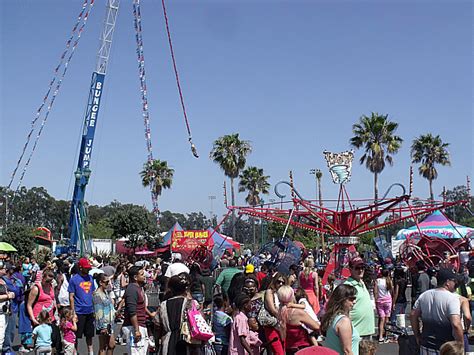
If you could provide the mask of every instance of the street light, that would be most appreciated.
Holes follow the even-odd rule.
[[[210,217],[212,223],[213,215],[214,215],[213,212],[213,200],[217,199],[216,198],[216,196],[212,195],[208,196],[208,197],[210,201],[210,207],[211,205],[210,213]]]

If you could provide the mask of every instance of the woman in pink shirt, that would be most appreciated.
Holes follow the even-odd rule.
[[[55,300],[54,289],[52,285],[54,279],[54,275],[53,270],[45,269],[42,274],[42,279],[40,283],[36,283],[31,289],[28,298],[26,307],[33,326],[39,325],[37,318],[41,311],[45,310],[50,314],[50,319],[54,320],[54,316],[56,305]]]
[[[300,287],[304,289],[304,290],[308,296],[308,300],[312,307],[316,315],[320,312],[319,297],[319,278],[317,272],[314,271],[314,258],[308,257],[304,263],[304,267],[303,271],[299,274]]]

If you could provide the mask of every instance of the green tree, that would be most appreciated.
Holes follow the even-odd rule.
[[[31,227],[23,224],[16,223],[8,226],[2,238],[2,241],[9,243],[14,246],[17,250],[17,255],[24,256],[31,256],[33,251],[35,247],[34,238],[35,233]]]
[[[231,220],[227,219],[222,226],[222,234],[229,236],[233,231],[234,228],[236,233],[236,238],[232,238],[235,240],[245,244],[252,244],[251,235],[252,227],[248,220],[237,217],[235,225]]]
[[[168,167],[167,161],[163,161],[156,159],[152,161],[145,163],[143,169],[140,173],[142,179],[142,183],[144,187],[153,186],[153,193],[156,199],[161,195],[163,189],[167,189],[171,188],[174,173],[174,169]]]
[[[421,136],[413,140],[411,148],[411,157],[413,163],[421,163],[418,169],[420,175],[429,181],[430,199],[434,201],[434,197],[432,183],[439,176],[435,165],[438,164],[444,166],[449,166],[450,164],[449,153],[447,149],[450,143],[444,143],[438,134],[436,137],[429,133]]]
[[[474,206],[474,197],[470,196],[469,195],[467,187],[464,185],[454,187],[453,189],[448,189],[445,194],[445,198],[447,202],[462,201],[468,201],[468,206]],[[464,221],[469,221],[473,217],[467,207],[463,205],[456,205],[446,210],[446,213],[450,219],[460,224],[466,225]],[[440,197],[444,197],[441,194]]]
[[[374,174],[374,200],[378,202],[378,176],[384,169],[386,163],[393,165],[393,159],[392,155],[398,152],[404,139],[394,134],[399,124],[389,120],[387,115],[382,115],[372,112],[370,117],[365,115],[361,116],[359,123],[353,124],[353,132],[354,136],[350,139],[350,144],[357,149],[364,148],[364,153],[360,159],[360,164],[365,164],[368,170]]]
[[[202,230],[207,229],[210,225],[211,222],[209,220],[202,212],[192,212],[188,214],[187,213],[186,219],[183,225],[182,225],[184,229],[189,230]]]
[[[110,225],[113,231],[113,237],[117,239],[120,238],[127,238],[125,245],[133,250],[146,244],[151,245],[159,242],[156,225],[153,214],[148,211],[145,207],[134,205],[123,205],[121,209],[113,216]]]
[[[224,172],[225,176],[229,177],[231,182],[231,202],[232,206],[235,206],[235,200],[234,181],[239,175],[240,171],[242,171],[246,164],[246,156],[251,153],[252,149],[249,141],[240,140],[238,132],[234,134],[226,135],[219,138],[213,143],[213,147],[210,153],[210,159],[217,163]],[[235,225],[236,221],[235,211],[232,212],[232,223]],[[233,238],[237,237],[235,227],[231,229]]]
[[[239,187],[238,191],[241,192],[247,191],[248,194],[245,200],[249,205],[254,206],[260,205],[262,203],[261,201],[260,194],[268,194],[269,192],[270,185],[268,182],[269,176],[264,175],[263,169],[251,166],[244,169],[240,175]],[[251,218],[253,231],[253,245],[255,249],[257,245],[256,238],[255,218]]]
[[[175,223],[179,223],[184,229],[183,225],[184,225],[186,221],[186,217],[184,214],[178,213],[174,213],[168,210],[163,212],[160,215],[160,220],[159,227],[161,232],[163,232],[167,231],[172,228],[175,224]]]
[[[238,191],[243,192],[247,191],[248,194],[245,200],[249,205],[254,206],[261,204],[260,194],[268,194],[269,192],[270,185],[268,182],[269,176],[264,175],[263,169],[251,166],[242,171],[240,175],[239,187]]]
[[[102,219],[94,223],[91,223],[87,224],[86,236],[88,234],[91,238],[96,239],[112,239],[114,232],[114,230],[110,227],[109,222],[107,219]]]

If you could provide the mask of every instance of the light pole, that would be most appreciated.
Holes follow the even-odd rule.
[[[208,197],[210,201],[210,220],[212,221],[214,213],[213,212],[213,200],[217,199],[215,198],[217,197],[213,195],[209,195]]]

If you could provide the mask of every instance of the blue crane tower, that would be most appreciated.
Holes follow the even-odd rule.
[[[67,251],[81,254],[91,252],[91,246],[84,232],[84,223],[86,219],[86,213],[84,203],[85,192],[91,173],[91,159],[95,132],[97,125],[101,100],[104,87],[104,82],[108,64],[119,6],[120,0],[106,0],[106,12],[103,30],[100,39],[100,44],[97,61],[96,70],[93,72],[84,123],[77,168],[74,173],[75,177],[75,183],[70,212],[69,225],[69,230],[70,236]]]

